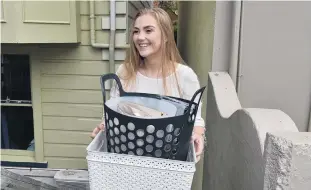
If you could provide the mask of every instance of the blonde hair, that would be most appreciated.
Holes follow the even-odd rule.
[[[133,31],[135,22],[137,18],[143,15],[150,15],[154,17],[158,24],[161,32],[162,41],[160,50],[163,56],[161,61],[162,75],[164,91],[166,95],[170,94],[167,85],[166,77],[170,74],[174,73],[177,88],[180,96],[181,96],[181,92],[178,81],[176,73],[176,68],[177,64],[183,62],[174,40],[174,34],[172,22],[168,14],[163,9],[159,8],[146,8],[139,11],[134,19],[131,27],[130,40],[130,47],[127,51],[127,54],[124,63],[125,68],[118,74],[121,79],[125,82],[125,89],[136,82],[136,75],[141,64],[143,59],[140,55],[134,44],[133,39]]]

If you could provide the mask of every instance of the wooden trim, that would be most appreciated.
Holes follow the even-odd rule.
[[[41,105],[41,95],[40,76],[40,72],[39,61],[36,61],[31,53],[32,52],[37,53],[38,47],[33,45],[31,46],[24,46],[6,45],[3,47],[2,45],[2,54],[28,54],[30,58],[30,76],[31,84],[32,102],[33,112],[34,128],[35,150],[31,154],[30,151],[14,150],[10,149],[6,150],[7,149],[1,149],[1,161],[24,162],[39,162],[44,163],[43,138],[42,120]]]
[[[59,24],[70,25],[71,23],[71,21],[72,17],[71,19],[72,6],[71,8],[72,5],[70,1],[68,2],[69,4],[69,20],[67,21],[55,21],[39,20],[27,20],[26,17],[26,11],[25,7],[26,5],[24,0],[22,3],[22,17],[23,23],[40,24]]]
[[[32,104],[23,104],[9,103],[1,103],[0,105],[3,106],[7,106],[8,107],[12,106],[19,107],[32,107]]]
[[[30,55],[30,59],[31,77],[31,86],[32,98],[33,112],[34,130],[35,150],[35,158],[36,162],[43,162],[44,160],[44,153],[43,136],[42,115],[41,101],[41,97],[40,66],[40,61],[35,59],[32,55]]]
[[[24,20],[24,23],[39,24],[57,24],[70,25],[70,22],[55,21],[46,21],[32,20]]]
[[[127,1],[126,2],[126,16],[125,14],[126,18],[126,44],[128,44],[129,46],[130,40],[130,31],[129,16],[130,18],[129,11],[129,3],[131,2]]]
[[[0,20],[1,23],[6,23],[5,14],[6,16],[5,12],[4,5],[3,1],[1,1],[1,11],[2,13],[0,13],[1,14],[3,14],[1,16],[2,18]]]
[[[76,32],[77,38],[77,42],[81,43],[81,18],[82,15],[80,15],[80,10],[81,12],[80,8],[81,6],[80,1],[74,1],[71,3],[75,3],[75,7],[76,11],[75,12],[76,14],[74,19],[76,20],[76,25],[75,23],[76,27],[77,33]]]
[[[1,161],[19,162],[36,162],[36,160],[34,156],[16,155],[1,155]]]
[[[34,157],[35,154],[34,151],[21,150],[5,149],[1,149],[1,155],[4,156],[2,155],[13,156],[23,156]]]

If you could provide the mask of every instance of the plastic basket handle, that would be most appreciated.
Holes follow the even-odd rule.
[[[190,102],[191,105],[189,106],[190,110],[191,108],[194,103],[198,105],[196,106],[198,106],[200,102],[204,91],[206,87],[207,86],[205,86],[201,88],[196,91],[191,100],[191,104]],[[199,97],[198,102],[195,102],[195,100],[198,95]]]
[[[121,82],[119,78],[116,74],[112,73],[107,73],[109,74],[102,75],[100,79],[101,79],[100,81],[102,90],[104,105],[106,101],[105,84],[105,82],[108,80],[115,80],[117,84],[119,90],[120,96],[122,96],[126,93],[125,92],[123,89]]]
[[[116,81],[120,94],[120,96],[135,96],[148,97],[152,98],[161,99],[163,98],[163,96],[156,94],[150,94],[134,92],[125,92],[122,86],[121,82],[119,78],[116,74],[110,73],[101,76],[101,83],[102,91],[103,95],[104,103],[106,102],[105,86],[105,82],[112,79]]]

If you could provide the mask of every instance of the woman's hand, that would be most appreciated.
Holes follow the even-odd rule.
[[[104,130],[105,128],[105,122],[103,121],[95,128],[94,129],[91,135],[91,138],[95,138],[95,137],[99,132],[100,130]]]
[[[199,127],[194,127],[192,136],[191,138],[192,142],[194,142],[195,151],[197,162],[199,161],[204,150],[204,136],[205,128],[201,127],[197,126]]]

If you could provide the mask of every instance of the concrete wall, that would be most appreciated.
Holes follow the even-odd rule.
[[[253,107],[279,109],[283,111],[291,117],[295,122],[300,131],[306,131],[310,128],[311,86],[311,24],[309,19],[311,16],[311,2],[265,2],[261,1],[257,2],[253,2],[243,1],[241,8],[237,13],[235,7],[240,2],[221,2],[216,2],[213,60],[212,71],[228,71],[232,64],[237,64],[237,73],[235,73],[238,87],[238,95],[241,101],[242,107]],[[240,17],[240,25],[234,25],[234,16]],[[235,53],[233,47],[238,48]],[[238,35],[234,35],[236,30]],[[235,56],[236,60],[231,59]]]
[[[214,16],[215,2],[207,1],[193,2],[181,1],[179,3],[178,20],[178,24],[177,45],[182,57],[186,63],[195,71],[198,76],[201,86],[207,85],[207,76],[206,72],[210,70],[212,63],[212,56],[214,28]],[[204,158],[201,158],[201,160],[197,165],[197,171],[195,175],[192,189],[198,190],[202,189],[202,180],[203,162]],[[203,100],[202,113],[203,118],[205,118],[206,108],[206,92],[201,99]]]
[[[234,5],[233,7],[234,2],[226,1],[218,1],[215,3],[214,24],[213,49],[211,71],[224,71],[229,72],[230,60],[232,54],[231,49],[231,44],[233,40],[233,34],[232,36],[233,30],[233,17],[234,11],[233,13]]]
[[[284,189],[294,189],[305,190],[309,189],[311,181],[311,158],[310,154],[311,146],[311,133],[300,133],[292,119],[282,111],[274,109],[250,108],[245,109],[241,105],[235,90],[234,84],[227,72],[210,72],[209,76],[207,110],[208,142],[207,163],[207,170],[204,171],[204,189],[219,189],[223,190],[242,189],[262,190],[265,186],[265,189],[278,189],[278,186]]]
[[[204,99],[208,101],[206,105],[207,113],[207,128],[208,150],[205,155],[203,189],[255,189],[264,189],[265,162],[264,153],[264,146],[267,132],[278,131],[287,126],[286,130],[298,132],[307,130],[310,108],[311,87],[310,50],[310,25],[308,19],[310,15],[310,2],[241,2],[231,2],[217,1],[215,5],[215,17],[209,12],[207,7],[203,10],[199,9],[212,2],[181,2],[179,9],[179,23],[178,46],[185,60],[199,75],[200,81],[208,82],[207,75],[199,74],[210,71],[222,71],[229,72],[233,65],[237,65],[233,80],[220,77],[218,86],[211,89],[209,82],[208,94],[213,90],[222,91],[216,96],[209,95]],[[215,18],[212,40],[207,40],[206,36],[210,23],[209,18]],[[198,61],[203,55],[206,61],[202,63]],[[196,178],[194,182],[194,186],[199,183]],[[198,165],[199,172],[203,165]],[[236,83],[239,88],[235,90]],[[241,174],[243,178],[237,178]],[[212,55],[208,55],[213,50]],[[224,108],[216,111],[220,107]],[[257,107],[245,109],[247,107]],[[230,85],[225,84],[229,81]]]
[[[287,132],[278,132],[276,133],[268,133],[266,141],[264,159],[265,157],[265,169],[264,186],[264,190],[276,189],[293,190],[305,190],[310,189],[311,183],[311,132],[301,132],[297,133]]]
[[[311,106],[311,24],[310,20],[311,16],[311,2],[264,2],[243,2],[241,29],[240,60],[240,79],[239,96],[244,107],[259,107],[280,109],[287,113],[295,122],[300,131],[307,131]]]

